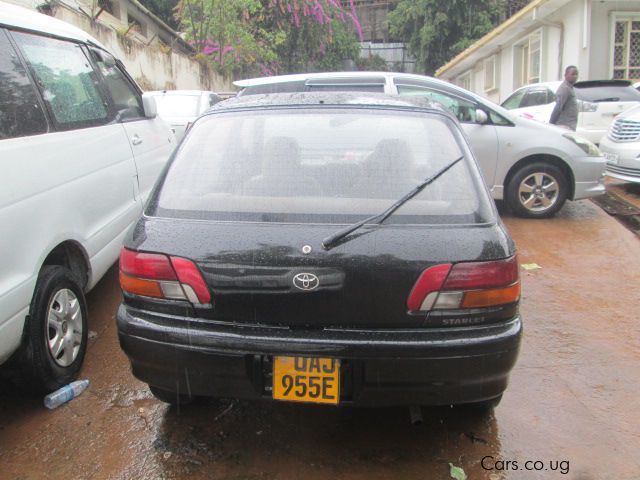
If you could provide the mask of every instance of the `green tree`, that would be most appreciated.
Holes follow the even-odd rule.
[[[355,60],[359,52],[357,35],[361,35],[353,0],[346,1],[347,8],[338,0],[180,0],[176,9],[176,16],[180,21],[180,28],[198,51],[200,57],[211,62],[217,70],[236,75],[290,73],[303,70],[326,69],[340,69],[345,59]]]
[[[338,22],[334,22],[333,29],[333,35],[328,44],[324,46],[324,53],[314,66],[317,70],[324,71],[334,71],[343,70],[345,66],[345,61],[350,60],[356,62],[360,53],[360,45],[356,36],[352,30],[345,24]]]
[[[386,61],[378,54],[370,54],[369,56],[365,57],[358,58],[356,63],[357,63],[358,70],[371,71],[388,71],[389,68]]]
[[[506,0],[400,0],[396,7],[388,16],[390,34],[407,43],[410,51],[416,58],[419,66],[426,74],[432,75],[437,69],[491,30],[504,19],[505,5]]]
[[[263,40],[267,39],[277,45],[278,41],[277,36],[264,31],[260,36],[255,34],[252,18],[262,7],[259,0],[180,0],[176,8],[176,16],[180,21],[180,28],[186,35],[188,40],[204,58],[209,58],[218,71],[225,73],[230,73],[242,68],[242,64],[252,64],[259,58],[269,61],[273,60],[274,56],[272,49],[274,45],[266,45]]]

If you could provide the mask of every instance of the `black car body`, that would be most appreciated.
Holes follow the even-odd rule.
[[[117,313],[119,340],[131,363],[134,376],[149,384],[157,396],[170,402],[194,396],[257,398],[362,405],[433,405],[493,402],[501,396],[517,356],[522,328],[518,308],[520,285],[514,244],[498,217],[468,145],[453,115],[432,104],[419,105],[383,95],[325,93],[254,96],[221,102],[194,124],[161,178],[142,217],[126,241],[120,263],[124,300]]]

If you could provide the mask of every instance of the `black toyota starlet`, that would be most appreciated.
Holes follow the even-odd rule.
[[[120,279],[124,300],[117,313],[119,340],[130,360],[134,376],[147,383],[156,397],[170,403],[185,402],[196,396],[205,396],[367,406],[471,404],[490,408],[500,400],[517,357],[522,329],[518,308],[520,293],[519,269],[513,241],[497,215],[468,144],[454,116],[437,105],[372,94],[328,93],[247,96],[218,104],[195,122],[159,180],[143,215],[126,240],[120,259]]]

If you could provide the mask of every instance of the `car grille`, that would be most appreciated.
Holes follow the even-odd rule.
[[[622,167],[615,165],[607,164],[605,169],[609,172],[628,176],[640,178],[640,170],[631,168]]]
[[[637,140],[640,135],[640,121],[621,119],[616,119],[609,130],[608,136],[611,140],[619,142],[633,141]]]

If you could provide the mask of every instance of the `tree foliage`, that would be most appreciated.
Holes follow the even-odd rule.
[[[388,71],[389,67],[385,59],[378,54],[370,54],[369,56],[365,57],[358,58],[356,63],[358,70],[369,71]]]
[[[417,59],[418,65],[425,73],[431,75],[441,66],[491,30],[502,21],[505,10],[505,0],[400,0],[396,7],[388,16],[390,34],[406,42],[410,51]]]
[[[346,8],[340,0],[180,0],[175,10],[180,23],[180,27],[194,47],[219,71],[241,75],[287,73],[305,70],[340,68],[345,58],[356,59],[359,53],[358,36],[362,34],[352,0]]]

